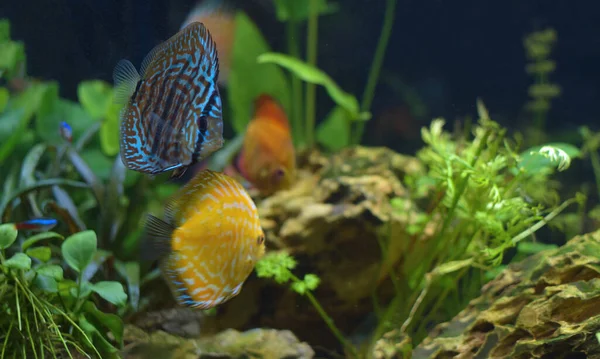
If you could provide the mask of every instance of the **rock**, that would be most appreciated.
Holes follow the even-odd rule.
[[[394,209],[390,202],[392,198],[407,196],[401,181],[405,174],[423,171],[419,163],[415,158],[398,154],[386,148],[355,147],[344,150],[328,158],[314,152],[298,163],[304,164],[298,171],[298,180],[291,189],[278,192],[266,199],[256,199],[269,250],[285,250],[294,256],[299,263],[295,272],[300,276],[306,273],[316,273],[322,281],[315,295],[339,327],[353,329],[372,309],[372,294],[387,277],[389,267],[382,265],[381,244],[385,245],[391,265],[397,262],[413,239],[405,230],[408,217]],[[251,277],[245,284],[240,297],[251,288],[259,287],[257,300],[235,298],[221,307],[215,321],[220,323],[222,329],[235,326],[224,318],[232,311],[249,310],[249,303],[258,302],[260,315],[249,317],[246,323],[236,322],[235,328],[268,327],[289,329],[305,340],[328,348],[335,347],[338,343],[317,313],[306,299],[283,286]],[[417,213],[417,207],[406,200],[406,213]],[[392,293],[379,297],[384,302]]]
[[[450,322],[439,325],[430,334],[412,353],[412,359],[431,358],[507,358],[519,359],[532,358],[600,358],[600,345],[595,333],[600,332],[600,231],[576,237],[560,248],[542,252],[510,266],[482,289],[482,295],[474,300]]]
[[[124,358],[131,358],[176,359],[233,358],[249,358],[278,359],[282,358],[297,359],[309,359],[314,357],[314,352],[308,344],[299,341],[290,331],[269,329],[254,329],[242,332],[231,329],[212,336],[199,339],[186,339],[172,335],[160,330],[149,334],[134,326],[127,326],[125,332],[126,348]]]

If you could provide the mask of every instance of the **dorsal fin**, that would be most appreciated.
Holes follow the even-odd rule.
[[[113,71],[113,80],[115,89],[114,92],[114,103],[121,104],[127,103],[132,94],[133,94],[140,79],[139,74],[132,63],[129,60],[123,59],[118,62]]]
[[[216,44],[213,40],[209,31],[202,22],[192,22],[182,29],[178,35],[182,36],[182,40],[189,36],[197,38],[203,50],[203,60],[209,62],[209,74],[216,84],[219,72],[219,67],[218,54]]]
[[[150,214],[147,217],[140,243],[142,248],[141,248],[140,252],[142,260],[148,261],[152,261],[163,257],[169,253],[171,249],[171,245],[170,244],[172,235],[175,229],[173,225],[166,222]]]
[[[261,118],[268,119],[277,123],[289,129],[289,124],[288,120],[287,115],[282,107],[279,102],[270,95],[265,93],[263,93],[255,99],[254,104],[254,111],[253,118]]]
[[[147,73],[148,68],[157,55],[164,49],[164,43],[159,43],[161,44],[156,45],[145,57],[142,62],[140,70],[141,77],[145,79],[147,76],[146,71]]]

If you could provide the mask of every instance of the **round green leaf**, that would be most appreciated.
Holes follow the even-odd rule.
[[[59,281],[63,279],[63,268],[57,265],[42,265],[36,269],[36,271],[39,275],[43,275],[49,277]]]
[[[89,282],[85,281],[83,281],[80,286],[75,286],[70,288],[70,294],[75,298],[86,298],[91,294],[92,290],[92,286]]]
[[[126,304],[127,296],[121,283],[114,281],[103,281],[93,284],[92,290],[109,302],[114,304],[118,306],[122,306]]]
[[[16,253],[14,256],[9,259],[4,263],[5,267],[15,269],[27,270],[31,268],[31,262],[32,262],[30,257],[23,253]]]
[[[103,118],[108,111],[112,103],[113,96],[113,92],[112,88],[109,84],[99,80],[93,80],[89,81],[85,81],[79,84],[78,89],[78,97],[79,101],[90,116],[96,120]]]
[[[9,247],[14,243],[17,238],[18,232],[14,224],[8,223],[10,224],[4,224],[0,225],[0,249],[5,249]]]
[[[43,275],[38,275],[34,280],[34,285],[38,288],[46,292],[51,293],[57,293],[58,291],[58,286],[57,281],[53,278]]]
[[[105,313],[97,309],[94,303],[90,301],[86,301],[83,306],[83,310],[87,313],[91,315],[91,320],[98,323],[103,327],[109,330],[114,336],[116,342],[122,345],[124,329],[124,325],[122,319],[118,316],[114,314]]]
[[[43,262],[47,262],[51,257],[51,250],[49,247],[45,246],[39,246],[41,247],[37,247],[29,248],[26,252],[27,255],[33,258],[35,258]]]
[[[102,122],[99,134],[102,150],[107,156],[116,156],[119,152],[120,144],[119,140],[120,128],[119,122],[120,118],[120,113],[122,106],[113,103],[106,114],[103,122]]]
[[[90,263],[96,251],[97,243],[97,238],[95,232],[91,230],[87,230],[72,235],[65,240],[62,245],[62,253],[65,260],[70,267],[79,273],[84,270],[86,266]]]
[[[0,112],[3,112],[6,107],[7,104],[9,99],[9,91],[4,87],[0,87]]]

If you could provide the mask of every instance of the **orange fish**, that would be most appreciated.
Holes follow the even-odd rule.
[[[264,195],[268,195],[282,189],[287,189],[293,184],[296,174],[296,164],[295,151],[287,117],[283,109],[271,96],[264,94],[255,99],[255,114],[248,126],[241,151],[237,161],[237,167],[242,175],[256,188]]]
[[[222,86],[226,85],[228,77],[231,61],[230,55],[232,50],[235,34],[235,14],[233,8],[227,5],[221,0],[210,0],[200,2],[192,9],[183,23],[181,29],[194,22],[201,22],[208,28],[216,45],[217,51],[219,55],[219,61],[220,71],[218,80],[218,84]]]
[[[254,203],[241,184],[223,173],[207,170],[203,170],[177,192],[166,206],[165,221],[149,214],[145,230],[144,238],[143,259],[150,260],[160,259],[160,267],[177,301],[182,305],[202,309],[208,309],[225,302],[239,293],[244,282],[253,269],[256,262],[265,253],[264,233],[261,227],[257,209]]]

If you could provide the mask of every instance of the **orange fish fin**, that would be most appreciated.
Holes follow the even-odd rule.
[[[141,256],[142,260],[149,261],[153,261],[169,253],[171,249],[170,243],[172,234],[175,229],[172,225],[152,215],[148,215],[142,236],[141,243],[142,243]]]
[[[164,43],[159,43],[161,44],[156,45],[145,57],[142,62],[140,70],[140,75],[141,73],[142,78],[146,78],[146,73],[148,69],[148,68],[152,62],[161,51],[163,51],[164,47]]]
[[[274,98],[271,95],[263,93],[255,99],[254,104],[254,118],[268,118],[272,121],[284,126],[284,127],[289,128],[289,124],[287,116],[283,108],[279,102]]]
[[[132,63],[129,60],[123,59],[118,62],[113,71],[114,93],[114,101],[118,104],[123,104],[127,103],[132,95],[135,91],[137,85],[140,80],[140,76]]]
[[[169,256],[162,260],[160,264],[160,269],[164,276],[167,284],[178,304],[182,306],[201,309],[208,309],[214,306],[210,301],[197,301],[193,299],[188,286],[178,270],[178,264],[179,254],[173,251]]]

